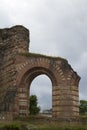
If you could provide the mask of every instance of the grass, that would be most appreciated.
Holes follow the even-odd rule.
[[[26,124],[26,127],[30,130],[87,130],[87,125],[83,125],[79,123],[74,123],[76,124],[72,123],[74,124],[70,123],[64,122],[53,121],[49,118],[42,117],[44,118],[40,117],[36,116],[37,117],[30,116],[32,117],[24,118],[19,118],[15,120],[18,121],[20,120],[20,124],[21,122],[23,125],[23,122],[25,126]]]
[[[53,56],[49,56],[40,54],[36,53],[38,54],[35,53],[23,52],[18,53],[23,56],[30,57],[35,57],[35,58],[39,57],[44,58],[54,59],[58,59],[68,61],[66,59],[59,57]]]
[[[22,127],[21,124],[17,123],[1,123],[0,126],[0,130],[21,130]]]
[[[77,122],[79,123],[74,122],[76,123],[68,122],[69,123],[65,122],[60,122],[57,120],[53,121],[53,120],[50,119],[52,118],[40,116],[28,116],[30,117],[25,118],[27,117],[23,118],[25,117],[18,117],[16,118],[12,121],[1,122],[0,125],[0,130],[87,130],[87,124],[86,125],[82,125],[82,123]],[[87,121],[85,122],[87,123]]]
[[[87,126],[73,126],[64,124],[60,124],[56,122],[51,122],[47,123],[41,122],[43,123],[39,122],[35,123],[37,122],[33,123],[35,122],[30,123],[32,122],[26,122],[25,124],[25,120],[24,122],[19,122],[18,124],[18,121],[15,125],[14,123],[12,124],[13,123],[6,124],[2,124],[4,125],[0,124],[0,130],[79,130],[87,130]],[[25,126],[26,126],[27,129],[25,129],[26,128],[24,127],[24,129],[23,128],[24,125]]]
[[[38,123],[40,122],[36,123],[30,123],[32,124],[28,123],[27,126],[30,130],[87,130],[87,126],[76,126],[78,125],[75,126],[67,124],[62,124],[64,123],[61,124],[57,122],[51,122],[45,123],[47,122],[40,123],[42,122]]]

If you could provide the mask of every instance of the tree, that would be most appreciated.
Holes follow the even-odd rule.
[[[30,115],[35,115],[39,113],[40,111],[40,107],[37,106],[38,102],[37,101],[37,96],[35,95],[31,95],[30,98],[30,108],[29,106]]]
[[[87,101],[85,100],[80,100],[80,104],[79,108],[80,110],[80,114],[86,114],[87,112]]]

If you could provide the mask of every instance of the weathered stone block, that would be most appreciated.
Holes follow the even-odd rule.
[[[43,74],[47,75],[50,79],[52,83],[52,108],[53,112],[52,113],[53,117],[59,117],[63,118],[65,115],[65,117],[78,116],[79,114],[78,103],[79,101],[78,86],[80,78],[74,70],[72,69],[67,60],[59,57],[53,57],[37,54],[30,53],[28,52],[29,48],[29,32],[25,27],[21,26],[15,26],[11,28],[1,29],[0,30],[0,111],[3,112],[7,112],[9,111],[14,116],[20,116],[20,115],[24,116],[28,116],[29,112],[29,96],[30,86],[34,78],[38,76],[39,75]]]

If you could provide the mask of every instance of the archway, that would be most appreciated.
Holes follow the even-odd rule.
[[[36,95],[38,100],[38,104],[40,107],[40,111],[42,114],[43,110],[45,110],[44,113],[47,109],[48,110],[52,109],[52,85],[51,81],[48,76],[44,75],[40,75],[36,77],[32,82],[30,88],[30,95]]]
[[[67,117],[65,118],[79,116],[79,82],[80,78],[78,75],[72,68],[68,63],[69,62],[65,59],[60,57],[54,57],[38,54],[31,53],[28,51],[29,45],[29,32],[25,27],[21,26],[15,26],[15,27],[8,29],[2,29],[1,32],[2,33],[1,38],[1,43],[3,43],[0,47],[1,54],[0,79],[0,85],[1,89],[0,94],[1,95],[0,102],[0,110],[4,112],[4,107],[8,102],[9,108],[8,112],[12,113],[13,116],[17,116],[21,114],[27,116],[29,112],[29,92],[30,86],[35,77],[39,75],[43,74],[47,75],[50,79],[52,83],[52,114],[53,116],[58,118],[58,117],[62,118]],[[6,35],[6,39],[3,39],[4,35]],[[13,96],[9,96],[9,91],[10,93]],[[3,51],[5,52],[3,56]],[[11,98],[11,102],[9,102],[10,100]]]
[[[52,89],[54,85],[55,87],[56,85],[56,79],[54,74],[53,73],[53,72],[46,68],[40,67],[34,67],[34,68],[27,70],[25,74],[23,76],[21,80],[20,86],[19,89],[19,115],[29,116],[27,115],[29,115],[29,100],[30,94],[29,96],[30,92],[30,87],[33,80],[38,76],[43,74],[48,76],[52,84]]]

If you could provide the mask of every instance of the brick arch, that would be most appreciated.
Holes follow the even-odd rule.
[[[69,64],[67,60],[59,57],[55,57],[47,56],[39,54],[34,54],[29,52],[29,40],[30,42],[29,35],[29,30],[22,26],[15,26],[11,28],[0,29],[0,54],[0,96],[0,111],[10,112],[13,116],[21,114],[20,113],[20,112],[26,116],[28,115],[28,108],[29,96],[27,92],[28,91],[28,87],[27,86],[31,83],[34,78],[40,74],[45,74],[51,79],[52,83],[52,107],[53,117],[58,117],[62,118],[67,117],[65,118],[79,116],[79,82],[80,78],[78,75],[72,68]]]
[[[50,76],[50,78],[52,74],[54,78],[55,77],[56,86],[59,82],[65,83],[68,77],[68,75],[65,75],[62,68],[61,67],[61,63],[62,65],[63,61],[66,61],[66,64],[68,64],[66,60],[65,59],[57,58],[57,59],[50,57],[51,58],[45,57],[42,55],[42,57],[38,57],[34,58],[35,57],[28,57],[26,60],[26,57],[22,56],[18,56],[16,60],[18,61],[20,58],[21,62],[22,60],[24,61],[20,64],[21,63],[17,63],[16,68],[18,73],[17,76],[17,81],[18,85],[19,85],[23,77],[25,77],[26,74],[30,72],[27,71],[35,70],[35,71],[39,69],[40,70],[42,70],[42,73],[47,73],[48,77]],[[74,73],[73,70],[72,73]],[[34,55],[36,55],[35,53]],[[52,81],[52,78],[51,79]]]
[[[30,109],[26,109],[27,108],[29,108],[28,104],[29,98],[29,93],[27,93],[30,85],[34,78],[41,74],[43,74],[47,75],[50,79],[52,83],[52,116],[55,117],[64,117],[78,116],[79,114],[79,106],[78,108],[79,102],[78,88],[79,76],[73,70],[66,60],[61,58],[56,58],[56,59],[51,57],[49,58],[45,56],[36,56],[35,54],[32,56],[29,55],[28,57],[22,54],[23,55],[18,55],[16,61],[17,79],[18,92],[20,95],[20,89],[22,89],[27,92],[24,94],[27,95],[26,102],[27,100],[26,106],[25,108],[25,115],[28,115],[29,111],[28,110]],[[21,113],[19,108],[18,113]],[[19,99],[18,98],[19,103],[20,104],[21,104]],[[20,63],[19,61],[20,58]],[[19,105],[19,106],[20,109],[20,105]],[[64,68],[65,66],[65,70]]]
[[[36,62],[31,63],[29,63],[33,61],[31,60],[28,61],[28,58],[27,61],[22,64],[17,68],[18,72],[19,72],[18,76],[17,80],[18,78],[18,90],[20,94],[20,89],[24,88],[22,89],[26,88],[26,91],[27,99],[29,99],[28,95],[30,94],[28,93],[30,85],[36,76],[37,77],[39,75],[44,74],[48,76],[52,83],[52,88],[56,86],[57,86],[58,78],[56,78],[56,71],[58,70],[54,71],[54,69],[50,69],[49,66],[49,62],[51,61],[45,58],[44,57],[44,61],[43,58],[38,58],[37,60],[37,64]],[[28,115],[29,111],[28,111],[30,109],[27,109],[27,111],[26,110],[25,115]],[[26,108],[29,108],[28,104],[29,105],[28,103],[26,106]],[[22,58],[20,55],[20,59]],[[20,114],[20,110],[19,108],[19,112]]]
[[[33,67],[27,71],[23,76],[21,80],[21,85],[22,83],[22,82],[27,83],[29,84],[27,85],[30,85],[34,78],[38,76],[39,75],[44,74],[48,76],[51,81],[53,86],[57,86],[57,82],[54,72],[53,72],[50,70],[44,67],[45,68],[41,67]]]
[[[57,83],[56,78],[53,72],[47,69],[48,68],[38,67],[33,67],[33,68],[28,70],[23,76],[21,80],[20,87],[19,88],[19,92],[21,87],[22,88],[24,89],[25,87],[26,93],[25,94],[27,95],[27,99],[29,99],[29,97],[28,97],[30,93],[30,87],[33,80],[38,76],[44,74],[49,77],[50,80],[52,84],[52,89],[53,87],[53,86],[57,86]],[[27,109],[28,107],[27,112],[26,110],[24,114],[23,112],[21,113],[21,111],[19,108],[19,114],[21,114],[23,114],[28,116],[29,110],[29,102],[26,106]],[[20,98],[19,101],[20,103]],[[18,107],[20,108],[20,106]]]

